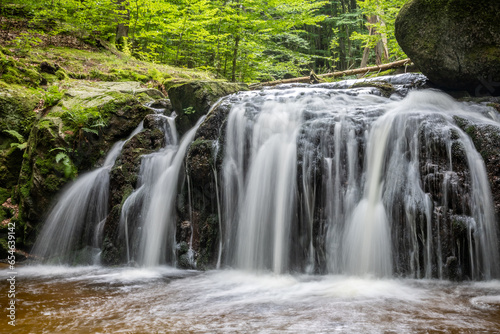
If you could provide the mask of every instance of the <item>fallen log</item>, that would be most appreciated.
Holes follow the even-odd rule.
[[[265,82],[253,84],[248,87],[251,89],[255,89],[259,88],[263,86],[273,86],[281,84],[296,83],[317,83],[317,78],[321,79],[323,78],[338,77],[347,76],[359,74],[366,74],[370,72],[383,71],[390,69],[406,66],[411,64],[411,60],[408,58],[406,59],[397,61],[385,64],[361,68],[318,75],[315,75],[314,72],[311,72],[311,76],[294,78],[288,79]]]

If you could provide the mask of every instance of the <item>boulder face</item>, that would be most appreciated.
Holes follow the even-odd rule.
[[[132,82],[109,83],[84,82],[76,84],[67,90],[57,104],[41,113],[31,129],[24,154],[18,183],[16,200],[19,204],[21,220],[31,227],[38,228],[53,199],[62,187],[81,173],[90,169],[103,162],[105,156],[115,142],[126,138],[138,125],[147,114],[154,112],[143,104],[165,96],[159,91],[140,87],[140,83]],[[25,231],[30,234],[31,228]]]
[[[396,18],[395,27],[396,39],[401,47],[423,73],[439,88],[457,90],[465,90],[476,96],[487,95],[500,95],[500,24],[500,2],[496,0],[471,1],[465,0],[410,0],[401,10]]]
[[[173,109],[177,113],[176,124],[177,130],[181,136],[196,124],[197,120],[208,112],[211,106],[220,98],[231,94],[240,91],[248,90],[248,86],[244,84],[219,81],[190,81],[175,85],[168,89],[168,95],[171,101]]]
[[[8,89],[0,88],[0,188],[9,192],[17,183],[23,157],[24,144],[29,136],[29,130],[35,120],[36,115],[33,111],[37,106],[41,97],[27,89],[20,87],[13,87]],[[6,198],[0,198],[2,204]]]

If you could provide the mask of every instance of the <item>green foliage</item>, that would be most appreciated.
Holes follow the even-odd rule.
[[[64,91],[60,91],[58,86],[54,85],[49,87],[45,93],[44,98],[44,104],[46,107],[50,107],[55,105],[61,100],[64,95]]]
[[[217,77],[241,81],[251,81],[281,78],[309,73],[311,67],[318,73],[333,70],[343,70],[359,65],[365,47],[371,47],[383,39],[387,46],[391,60],[405,56],[397,44],[394,35],[394,22],[397,11],[408,0],[286,0],[178,0],[174,1],[156,0],[58,0],[44,0],[28,2],[17,0],[12,0],[7,3],[20,5],[29,16],[32,30],[20,35],[16,41],[24,49],[40,43],[36,36],[43,34],[47,38],[69,33],[94,44],[107,40],[112,44],[117,40],[122,53],[121,60],[126,63],[132,63],[138,60],[167,64],[215,73]],[[109,73],[99,67],[93,67],[87,78],[99,80],[139,80],[145,82],[153,80],[163,84],[169,78],[153,71],[135,77],[124,71]],[[82,77],[76,71],[68,70],[70,78]],[[66,79],[68,74],[64,72],[55,73],[60,80]],[[368,35],[367,26],[375,29],[380,34]],[[8,73],[8,80],[16,80],[16,73]],[[367,23],[370,17],[380,18],[374,23]],[[137,68],[131,68],[131,72],[137,72]]]
[[[192,107],[188,107],[183,109],[183,113],[186,115],[194,114],[197,111]]]
[[[38,36],[37,38],[37,34],[41,34],[40,32],[36,31],[28,31],[24,32],[21,32],[13,41],[18,49],[25,51],[25,50],[30,49],[35,46],[41,43],[42,41]]]
[[[398,44],[395,37],[395,18],[400,9],[408,0],[368,0],[360,1],[358,0],[358,5],[362,10],[362,12],[366,17],[375,16],[379,19],[374,23],[366,23],[367,27],[371,27],[376,30],[379,34],[369,35],[367,34],[355,33],[351,36],[353,40],[360,40],[366,47],[373,48],[380,41],[383,39],[387,39],[387,46],[389,53],[390,60],[402,59],[407,57]]]
[[[5,133],[7,133],[16,138],[18,142],[16,143],[11,143],[11,147],[16,148],[20,150],[22,150],[26,149],[27,145],[27,143],[25,139],[21,134],[14,130],[4,130]]]
[[[50,152],[58,150],[60,151],[55,157],[55,162],[58,164],[62,164],[63,168],[64,175],[66,178],[70,178],[70,177],[75,175],[76,174],[76,170],[74,167],[68,154],[69,150],[65,148],[61,147],[58,147],[51,150],[50,151]]]

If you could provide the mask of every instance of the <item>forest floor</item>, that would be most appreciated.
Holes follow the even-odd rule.
[[[0,87],[6,88],[13,84],[37,89],[52,85],[63,80],[124,81],[139,81],[150,87],[158,88],[165,92],[168,87],[176,82],[195,79],[202,80],[214,80],[215,76],[211,73],[139,60],[124,52],[119,51],[113,44],[98,39],[88,38],[80,38],[74,34],[62,34],[54,36],[47,34],[34,34],[28,30],[28,20],[19,17],[9,18],[0,16]]]

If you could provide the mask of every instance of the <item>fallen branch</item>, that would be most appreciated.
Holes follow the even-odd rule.
[[[368,67],[336,72],[319,75],[316,76],[312,71],[311,76],[288,79],[259,83],[250,85],[249,89],[254,89],[258,88],[262,86],[273,86],[281,84],[296,83],[313,83],[317,82],[317,78],[321,79],[323,78],[338,77],[370,73],[368,72],[383,71],[409,65],[412,61],[408,58],[406,59],[397,61],[390,63]]]

